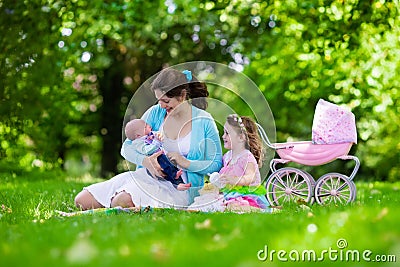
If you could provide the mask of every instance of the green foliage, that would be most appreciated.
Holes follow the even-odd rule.
[[[349,107],[356,115],[360,143],[351,151],[361,159],[360,176],[368,179],[399,180],[400,150],[397,135],[399,131],[399,82],[397,78],[399,71],[399,1],[373,1],[328,1],[315,0],[303,1],[154,1],[105,1],[101,0],[85,1],[17,1],[5,0],[0,3],[0,34],[6,38],[0,38],[0,156],[2,160],[12,161],[28,168],[35,166],[46,168],[58,167],[79,156],[89,160],[91,166],[99,165],[101,154],[117,156],[123,115],[132,93],[148,78],[165,66],[195,60],[207,60],[226,64],[247,74],[262,90],[275,116],[278,141],[310,139],[312,119],[316,102],[321,98]],[[248,114],[247,105],[230,94],[215,94],[215,96]]]
[[[389,1],[384,3],[380,1],[334,1],[330,2],[314,1],[293,1],[286,4],[275,0],[273,5],[258,5],[255,14],[263,22],[255,26],[260,32],[257,43],[253,43],[253,54],[250,59],[252,64],[244,71],[252,77],[264,92],[275,115],[278,137],[282,141],[294,139],[310,139],[312,119],[316,102],[320,97],[352,109],[356,116],[359,140],[355,153],[361,158],[362,165],[361,174],[368,179],[380,179],[398,180],[400,158],[398,140],[393,136],[400,131],[398,115],[399,83],[396,77],[400,67],[400,63],[397,55],[400,46],[399,37],[400,10],[398,1]],[[260,30],[267,28],[266,23],[271,21],[275,18],[268,32]]]
[[[63,162],[69,141],[78,135],[71,136],[70,128],[77,122],[83,122],[83,115],[81,111],[74,109],[73,104],[80,96],[72,89],[67,77],[63,77],[62,66],[67,56],[58,49],[62,24],[59,16],[60,2],[53,5],[36,3],[32,4],[27,2],[3,1],[0,5],[1,16],[0,31],[6,38],[2,38],[1,49],[5,52],[0,55],[1,70],[0,79],[2,83],[0,94],[2,103],[0,107],[1,113],[0,134],[3,140],[0,149],[0,155],[10,161],[18,162],[24,166],[29,167],[35,164],[49,168],[60,166]]]

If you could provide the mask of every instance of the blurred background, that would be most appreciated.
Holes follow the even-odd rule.
[[[125,0],[103,1],[98,0],[46,1],[42,0],[28,1],[2,0],[0,6],[0,165],[1,171],[62,169],[74,175],[89,173],[93,176],[107,178],[124,169],[123,159],[119,154],[121,144],[123,119],[130,99],[142,83],[165,67],[189,61],[210,61],[224,64],[246,75],[257,84],[268,102],[275,118],[277,141],[311,140],[311,126],[316,103],[321,98],[351,109],[357,119],[358,143],[350,153],[360,158],[361,164],[357,179],[393,181],[400,180],[400,146],[399,142],[400,108],[400,56],[400,1],[368,0],[305,1],[301,0],[281,1],[197,1],[171,0],[159,1]],[[211,93],[211,97],[218,99],[245,111],[245,103],[229,94]],[[333,167],[352,168],[339,162]]]

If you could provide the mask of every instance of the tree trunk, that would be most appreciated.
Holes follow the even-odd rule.
[[[121,59],[121,55],[118,55],[113,58],[114,62],[110,66],[110,67],[103,72],[104,75],[101,80],[99,87],[103,98],[103,102],[101,112],[101,124],[100,135],[102,138],[102,146],[101,173],[100,172],[101,177],[105,178],[115,174],[117,170],[117,166],[121,141],[122,117],[120,110],[121,103],[121,99],[124,89],[123,83],[124,73],[124,66],[123,59]]]

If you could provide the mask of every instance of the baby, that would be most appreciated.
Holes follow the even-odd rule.
[[[127,138],[131,141],[131,144],[137,152],[144,155],[149,156],[156,152],[161,150],[162,146],[162,136],[160,132],[152,131],[151,126],[147,124],[144,120],[140,119],[135,119],[128,122],[125,128],[125,134]],[[185,184],[181,177],[182,171],[172,164],[168,158],[165,154],[161,154],[157,159],[158,162],[166,175],[165,179],[172,183],[179,191],[180,189],[179,184]]]

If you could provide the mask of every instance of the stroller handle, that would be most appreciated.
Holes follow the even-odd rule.
[[[256,123],[256,125],[258,129],[259,134],[263,142],[269,147],[273,149],[276,149],[276,147],[272,145],[265,131],[260,124]]]

